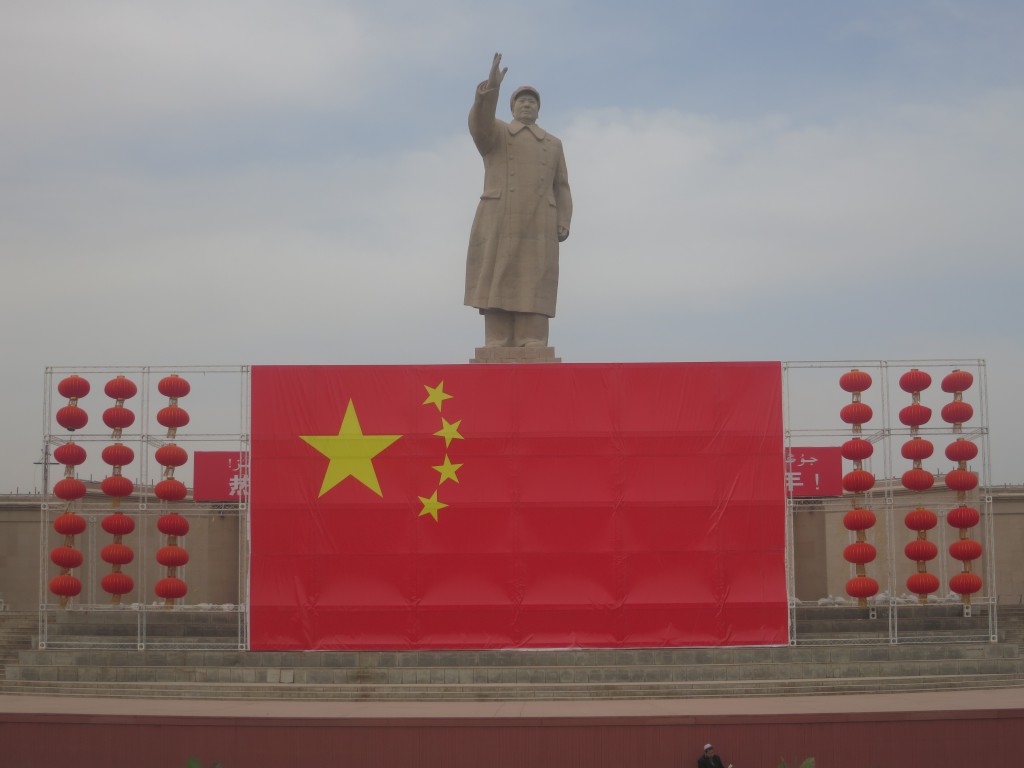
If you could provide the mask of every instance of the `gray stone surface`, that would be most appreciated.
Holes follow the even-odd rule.
[[[549,346],[541,347],[485,347],[476,347],[476,356],[468,361],[472,364],[498,364],[521,363],[556,363],[561,362],[561,358],[555,356],[555,349]]]

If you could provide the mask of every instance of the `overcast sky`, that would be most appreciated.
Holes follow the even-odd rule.
[[[831,2],[700,0],[645,2],[439,0],[422,2],[0,0],[0,332],[3,354],[0,399],[0,492],[38,487],[45,366],[463,363],[482,341],[482,319],[462,304],[465,250],[483,171],[465,124],[475,85],[486,76],[493,52],[503,52],[507,90],[527,82],[542,92],[540,124],[563,139],[575,205],[572,234],[562,249],[562,283],[550,341],[566,362],[985,359],[987,363],[993,480],[1024,482],[1024,308],[1024,195],[1024,5],[1017,0],[950,0]],[[105,408],[97,376],[93,419]]]

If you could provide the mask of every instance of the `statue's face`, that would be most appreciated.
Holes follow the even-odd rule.
[[[536,97],[532,94],[528,92],[524,92],[515,99],[513,106],[513,116],[520,122],[529,125],[535,123],[539,112],[539,103]]]

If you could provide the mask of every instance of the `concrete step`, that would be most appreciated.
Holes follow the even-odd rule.
[[[3,612],[0,616],[0,682],[4,679],[6,672],[6,666],[17,663],[18,652],[32,647],[31,634],[36,631],[38,624],[38,616],[34,614]]]
[[[678,651],[630,654],[615,652],[602,661],[599,652],[554,653],[463,652],[444,664],[447,655],[367,653],[272,654],[231,652],[22,651],[16,664],[7,665],[7,680],[130,683],[293,683],[301,685],[377,684],[384,685],[460,683],[465,684],[530,684],[671,683],[715,681],[885,678],[980,674],[1013,675],[1024,673],[1024,662],[1016,647],[980,644],[954,647],[903,646],[814,649],[786,648],[734,651],[705,651],[702,661],[697,653],[682,661],[671,657],[688,655]]]
[[[904,692],[971,688],[986,689],[1024,686],[1024,676],[980,674],[976,675],[931,675],[912,678],[864,678],[852,679],[812,678],[801,680],[694,681],[684,683],[626,683],[519,685],[484,683],[306,685],[214,684],[63,682],[37,683],[7,682],[2,690],[7,694],[165,698],[348,700],[394,700],[419,701],[667,698],[693,698],[812,695],[848,693]]]
[[[782,646],[661,649],[558,650],[381,651],[256,652],[234,650],[205,650],[197,646],[170,650],[100,649],[24,650],[19,655],[21,665],[46,664],[119,666],[166,666],[370,668],[563,667],[693,666],[879,662],[884,661],[928,661],[1001,658],[1021,659],[1020,649],[1013,644],[974,643],[899,644],[872,645],[836,644],[825,647]]]

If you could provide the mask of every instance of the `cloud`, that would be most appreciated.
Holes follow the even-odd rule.
[[[712,313],[723,306],[723,294],[738,300],[770,292],[778,300],[827,286],[869,292],[883,273],[886,281],[909,279],[918,273],[1008,266],[1021,231],[1014,193],[1024,168],[1024,91],[1002,91],[959,105],[914,106],[829,125],[796,123],[779,116],[743,122],[716,120],[672,111],[586,114],[578,117],[564,132],[578,212],[566,257],[584,262],[585,293],[600,302],[678,302]]]

